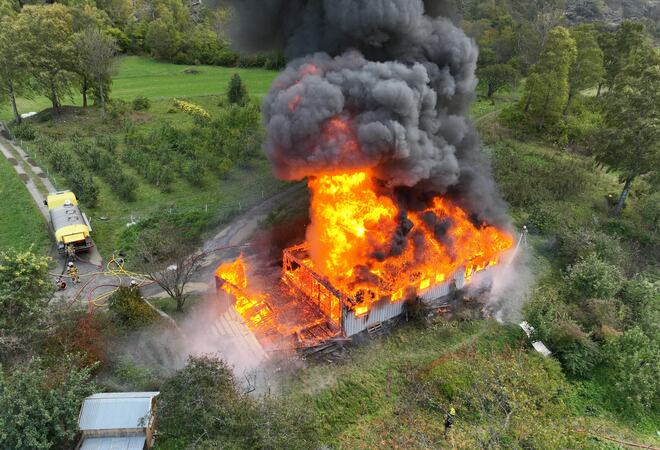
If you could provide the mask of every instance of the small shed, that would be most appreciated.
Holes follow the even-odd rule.
[[[155,400],[160,392],[127,392],[125,393],[100,393],[87,397],[84,401],[79,416],[78,424],[82,435],[77,450],[142,450],[152,448],[154,441],[154,422]]]

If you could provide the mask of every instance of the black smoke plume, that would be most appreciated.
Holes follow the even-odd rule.
[[[475,95],[477,47],[448,17],[451,13],[440,1],[424,0],[226,0],[234,11],[229,36],[237,50],[250,52],[274,50],[283,51],[291,63],[274,83],[263,104],[263,112],[268,133],[265,148],[278,176],[285,179],[298,179],[324,172],[369,168],[386,187],[409,190],[425,197],[436,193],[450,196],[482,221],[500,225],[508,224],[505,205],[492,178],[488,162],[482,154],[474,126],[466,115]]]

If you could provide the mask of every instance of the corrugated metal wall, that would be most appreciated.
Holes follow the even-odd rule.
[[[346,338],[366,330],[370,326],[393,318],[403,313],[404,301],[394,303],[384,302],[375,306],[364,316],[356,318],[354,312],[349,310],[344,306],[343,308],[342,329]],[[419,296],[429,305],[435,305],[445,297],[450,294],[453,279],[456,289],[462,289],[465,285],[465,268],[459,268],[454,274],[452,279],[419,292]]]
[[[370,326],[393,318],[403,313],[404,301],[400,301],[395,303],[387,302],[382,302],[374,306],[366,315],[356,318],[353,311],[349,311],[344,308],[344,314],[342,324],[343,331],[345,336],[349,337],[365,330]]]
[[[430,302],[437,299],[448,295],[450,291],[450,287],[451,281],[446,281],[448,282],[441,283],[431,287],[419,293],[419,297],[423,300]]]

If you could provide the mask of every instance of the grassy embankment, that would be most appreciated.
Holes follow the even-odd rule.
[[[33,201],[25,186],[7,160],[3,156],[0,160],[0,209],[0,250],[11,248],[23,250],[33,245],[35,250],[44,250],[48,248],[50,239],[45,221]]]
[[[147,111],[132,112],[118,120],[103,120],[98,109],[94,108],[69,110],[63,117],[55,120],[31,120],[38,132],[62,143],[69,145],[73,136],[92,139],[102,135],[113,135],[119,144],[116,151],[119,156],[125,147],[124,138],[128,124],[147,134],[165,122],[177,128],[189,127],[194,122],[190,116],[172,106],[172,98],[189,99],[206,110],[214,118],[224,107],[224,92],[233,73],[240,73],[254,102],[258,102],[266,92],[276,74],[275,72],[255,69],[236,69],[207,66],[192,67],[163,63],[140,57],[122,57],[119,61],[113,83],[112,98],[130,101],[139,95],[151,99],[151,106]],[[118,156],[115,161],[124,172],[138,180],[134,201],[128,202],[119,198],[104,179],[97,174],[93,178],[100,188],[98,206],[86,209],[93,222],[95,240],[103,255],[109,255],[120,247],[120,235],[128,223],[156,214],[167,214],[171,212],[197,212],[218,211],[217,215],[209,217],[209,223],[217,223],[267,197],[287,185],[272,177],[270,167],[265,158],[258,158],[245,167],[234,167],[225,177],[207,175],[203,186],[197,187],[177,177],[167,193],[149,183]],[[47,108],[49,104],[43,99],[21,100],[21,108],[25,110]],[[32,142],[24,142],[27,152],[41,165],[48,169],[48,164],[35,152]],[[58,189],[67,187],[65,180],[50,169],[51,178]],[[80,100],[74,97],[74,104]]]

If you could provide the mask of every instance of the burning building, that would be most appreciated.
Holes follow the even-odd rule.
[[[262,106],[267,133],[265,150],[279,178],[291,180],[307,179],[311,194],[310,220],[304,243],[284,250],[281,277],[272,287],[256,291],[249,282],[245,259],[221,266],[217,272],[218,286],[235,298],[235,308],[264,345],[289,341],[301,347],[338,336],[346,338],[402,313],[405,301],[418,297],[432,303],[442,302],[453,290],[460,289],[477,273],[497,264],[512,242],[507,214],[467,113],[475,91],[476,44],[447,18],[440,16],[436,2],[417,0],[243,0],[229,1],[235,11],[232,41],[244,51],[281,50],[291,62],[274,83]]]

